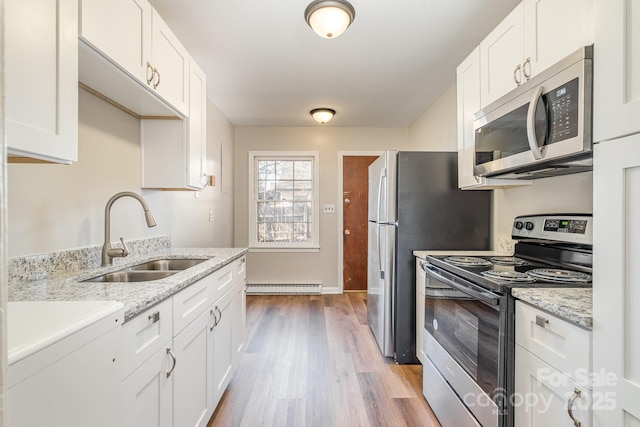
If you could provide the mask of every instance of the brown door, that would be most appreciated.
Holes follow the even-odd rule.
[[[343,291],[363,291],[367,289],[367,255],[368,247],[367,240],[368,236],[367,223],[368,197],[368,166],[379,157],[376,156],[343,156],[343,163],[343,284]]]

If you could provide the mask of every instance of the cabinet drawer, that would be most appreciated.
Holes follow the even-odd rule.
[[[591,332],[558,317],[517,300],[516,307],[516,343],[548,363],[553,367],[569,376],[581,382],[585,382],[587,374],[591,371]]]
[[[234,274],[235,274],[234,281],[239,280],[244,280],[246,277],[246,256],[243,256],[235,261],[234,262],[235,269]]]
[[[236,261],[221,268],[210,275],[209,285],[212,289],[211,294],[214,301],[221,297],[229,290],[230,290],[234,282],[236,267]]]
[[[214,289],[210,285],[212,280],[210,275],[205,277],[179,292],[172,297],[173,303],[173,336],[177,335],[188,325],[207,309],[214,301],[212,294]]]
[[[172,339],[172,299],[167,299],[159,304],[150,308],[127,322],[123,325],[122,336],[122,374],[121,378],[124,379],[146,360]]]

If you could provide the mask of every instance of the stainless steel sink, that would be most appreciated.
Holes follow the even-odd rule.
[[[161,259],[147,262],[129,267],[126,270],[139,271],[173,271],[177,270],[181,271],[206,261],[206,259]]]
[[[125,268],[121,270],[84,280],[84,282],[144,282],[162,279],[170,276],[206,261],[206,259],[161,259],[143,263]]]
[[[141,271],[129,270],[122,270],[95,277],[90,279],[84,280],[86,282],[141,282],[157,280],[168,277],[174,274],[178,273],[178,271],[171,271],[145,270]]]

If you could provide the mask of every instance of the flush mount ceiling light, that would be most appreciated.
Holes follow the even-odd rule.
[[[327,108],[319,108],[309,111],[314,120],[319,123],[322,124],[329,122],[333,117],[335,113],[335,110]]]
[[[347,0],[313,0],[307,7],[305,11],[305,19],[308,25],[320,36],[326,38],[334,38],[339,36],[348,28],[355,18],[355,9]]]

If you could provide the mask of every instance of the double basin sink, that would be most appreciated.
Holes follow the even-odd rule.
[[[208,259],[160,259],[139,264],[116,271],[85,280],[83,282],[143,282],[157,280],[165,278],[187,269],[203,262]]]

